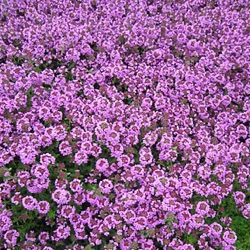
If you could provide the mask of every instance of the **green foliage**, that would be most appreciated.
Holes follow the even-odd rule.
[[[20,66],[25,62],[26,58],[22,56],[18,57],[19,56],[13,56],[12,59],[12,61],[15,65]]]
[[[128,105],[132,104],[133,102],[133,98],[126,97],[124,100],[124,103]]]
[[[56,213],[54,209],[50,209],[50,210],[47,216],[49,219],[55,219],[56,215]]]
[[[19,231],[20,235],[20,241],[24,241],[26,233],[27,233],[33,230],[35,231],[39,231],[37,229],[41,228],[41,230],[44,230],[45,228],[44,218],[41,218],[39,219],[37,211],[32,211],[24,210],[21,205],[17,205],[19,206],[12,206],[12,212],[14,216],[12,218],[13,227]]]
[[[240,250],[248,250],[250,245],[250,239],[249,235],[250,229],[250,221],[243,217],[241,216],[243,215],[238,214],[230,217],[234,220],[233,221],[231,225],[232,230],[236,232],[238,238],[236,244],[236,248]]]
[[[230,195],[224,199],[221,206],[224,210],[223,214],[222,212],[222,217],[229,217],[232,219],[232,223],[229,227],[236,233],[238,238],[236,242],[236,248],[242,250],[248,250],[250,245],[250,239],[249,235],[250,229],[250,222],[248,219],[244,218],[240,211],[237,209],[234,200],[232,196]]]
[[[29,109],[32,105],[32,101],[31,100],[34,94],[34,92],[31,86],[28,90],[27,95],[27,106]]]
[[[75,79],[75,77],[72,73],[71,71],[67,71],[69,72],[65,72],[64,75],[67,81],[70,81]]]
[[[172,229],[172,225],[175,221],[176,223],[176,219],[174,214],[168,214],[166,218],[165,217],[165,222],[167,226],[171,229]]]
[[[188,234],[189,233],[185,233],[184,232],[183,237],[184,242],[192,245],[197,249],[198,249],[198,237],[195,237],[192,233]]]
[[[158,161],[158,165],[159,164],[165,168],[167,170],[169,170],[170,167],[173,166],[173,162],[171,161]]]

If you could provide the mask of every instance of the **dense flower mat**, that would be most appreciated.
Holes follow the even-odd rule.
[[[249,249],[250,216],[249,179],[250,156],[249,149],[250,85],[249,81],[250,53],[250,9],[248,0],[204,0],[174,1],[98,0],[85,1],[69,0],[0,0],[0,214],[0,249],[122,249],[171,249],[175,250],[202,249]]]

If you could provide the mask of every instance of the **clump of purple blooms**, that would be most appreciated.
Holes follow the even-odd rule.
[[[2,0],[0,4],[0,243],[1,249],[25,249],[40,250],[63,249],[147,249],[193,250],[236,249],[237,234],[231,229],[232,218],[223,216],[222,205],[230,196],[242,218],[250,219],[249,183],[250,171],[250,97],[250,45],[250,9],[248,0],[225,1],[211,0],[164,1],[160,0],[86,0],[46,0],[42,1],[28,0]]]

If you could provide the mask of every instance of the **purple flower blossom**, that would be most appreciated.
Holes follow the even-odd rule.
[[[85,192],[78,192],[74,194],[74,201],[77,205],[81,205],[86,201],[86,197],[84,193]]]
[[[85,153],[80,151],[76,153],[74,157],[74,160],[76,164],[80,165],[84,163],[86,164],[88,161],[88,155]]]
[[[24,208],[28,210],[32,210],[36,209],[37,204],[37,200],[31,196],[26,196],[22,198],[22,204]]]
[[[206,203],[208,202],[200,201],[202,202],[198,202],[196,206],[196,210],[198,214],[202,215],[202,216],[207,214],[209,212],[209,208],[210,209],[208,204]]]
[[[11,228],[12,224],[12,219],[11,221],[10,215],[9,215],[7,210],[5,210],[1,212],[0,217],[0,224],[1,228],[0,233],[1,234],[6,231],[7,231]]]
[[[72,153],[72,149],[68,141],[64,141],[60,143],[59,148],[60,153],[64,156],[69,155]]]
[[[63,205],[61,211],[61,213],[62,217],[66,218],[70,218],[75,212],[76,208],[75,210],[75,207],[67,205]]]
[[[101,172],[105,172],[105,170],[109,167],[109,163],[108,163],[107,159],[106,159],[101,158],[97,160],[96,165],[96,169]]]
[[[103,180],[99,183],[99,188],[100,188],[102,193],[106,194],[110,193],[113,188],[113,185],[111,181],[107,179]]]
[[[70,235],[70,227],[68,226],[59,225],[57,229],[54,232],[54,236],[52,236],[52,239],[56,241],[58,241],[62,239],[67,239]]]
[[[222,226],[219,224],[215,222],[211,224],[210,227],[211,233],[217,236],[220,236],[222,232]]]
[[[146,165],[151,164],[153,161],[153,156],[151,151],[150,148],[147,148],[145,147],[141,149],[139,153],[140,153],[140,161],[141,165],[145,166]]]
[[[71,194],[67,190],[63,189],[56,189],[52,194],[52,199],[58,204],[68,204],[70,202],[71,198]]]
[[[40,201],[38,202],[36,207],[39,213],[42,214],[46,214],[48,213],[50,209],[50,205],[49,202],[45,201]]]
[[[70,189],[74,192],[80,192],[82,189],[81,181],[80,180],[75,178],[76,179],[74,179],[69,183]]]
[[[42,245],[46,245],[46,242],[49,240],[50,236],[49,238],[49,233],[47,232],[41,232],[38,237],[39,240]]]
[[[230,245],[232,245],[236,242],[237,238],[236,234],[232,230],[228,230],[224,232],[223,237],[223,238],[227,244],[228,243]]]
[[[14,229],[15,230],[9,230],[4,234],[4,238],[7,244],[11,245],[12,247],[16,247],[15,246],[17,242],[17,240],[19,236],[20,235],[18,231]]]

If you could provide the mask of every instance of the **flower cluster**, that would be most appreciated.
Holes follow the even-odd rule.
[[[8,0],[0,2],[0,224],[0,249],[35,249],[39,250],[66,249],[153,249],[235,249],[238,237],[232,226],[236,222],[225,211],[230,203],[242,220],[249,226],[250,212],[249,194],[250,162],[250,125],[250,93],[249,0],[228,1],[205,1],[201,0],[173,1],[92,0],[82,1],[73,0],[41,1]]]

